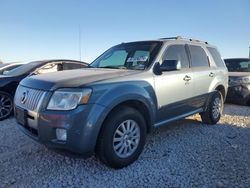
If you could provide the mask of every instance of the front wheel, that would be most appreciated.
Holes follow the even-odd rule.
[[[0,92],[0,120],[3,120],[7,118],[12,114],[13,110],[13,103],[12,98],[9,94],[4,92]]]
[[[224,105],[223,98],[222,94],[218,91],[216,91],[211,97],[208,105],[205,111],[200,114],[201,116],[202,122],[206,124],[215,124],[219,121],[223,111]]]
[[[102,162],[111,167],[117,169],[122,168],[129,165],[134,162],[138,158],[142,151],[144,147],[146,138],[146,124],[144,119],[142,115],[136,110],[130,107],[125,107],[123,106],[110,113],[112,113],[105,122],[100,133],[98,140],[96,151],[97,156]]]

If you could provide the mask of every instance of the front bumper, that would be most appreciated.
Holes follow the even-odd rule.
[[[249,104],[250,98],[250,84],[240,84],[242,85],[229,86],[227,95],[226,102],[228,102],[238,104],[245,105]]]
[[[88,105],[82,105],[78,106],[75,110],[67,111],[50,111],[46,110],[41,112],[36,113],[32,111],[27,111],[26,120],[24,125],[19,124],[20,129],[27,135],[33,139],[49,147],[68,150],[69,151],[82,154],[86,156],[93,154],[95,147],[99,131],[104,117],[102,117],[103,112],[105,112],[105,107],[97,104],[90,104]],[[63,141],[57,140],[56,135],[56,128],[62,128],[67,130],[67,140]],[[15,116],[17,116],[16,112],[19,107],[15,105]]]

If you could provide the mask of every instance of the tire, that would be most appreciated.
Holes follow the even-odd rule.
[[[108,166],[113,168],[118,169],[125,167],[131,164],[136,160],[137,160],[143,149],[145,144],[146,138],[146,124],[144,119],[142,115],[138,111],[131,107],[121,106],[111,112],[111,113],[105,121],[100,132],[97,143],[96,150],[96,155],[102,162]],[[130,133],[127,136],[126,131]],[[124,147],[124,149],[121,148]]]
[[[219,121],[223,111],[224,105],[223,100],[224,102],[222,94],[218,91],[216,91],[211,97],[208,105],[205,112],[200,113],[201,118],[203,123],[213,125],[211,124],[215,124]]]
[[[8,118],[11,114],[12,116],[13,110],[13,101],[11,95],[8,95],[10,94],[4,92],[0,92],[0,121],[1,121]]]
[[[246,100],[246,105],[250,107],[250,96],[249,94]]]

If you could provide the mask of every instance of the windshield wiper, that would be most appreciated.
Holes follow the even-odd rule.
[[[101,67],[98,68],[105,68],[118,69],[128,69],[126,67],[122,66],[105,66]]]

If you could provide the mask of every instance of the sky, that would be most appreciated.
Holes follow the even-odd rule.
[[[248,57],[250,42],[250,0],[153,0],[107,0],[103,1],[93,0],[0,0],[0,60],[7,62],[11,62],[20,61],[27,62],[35,60],[61,58],[81,60],[91,63],[98,56],[106,50],[114,45],[124,42],[155,39],[163,37],[180,36],[208,41],[210,43],[217,46],[223,57]]]

